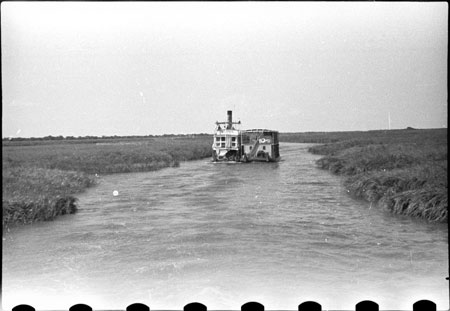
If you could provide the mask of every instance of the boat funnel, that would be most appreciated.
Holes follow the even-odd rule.
[[[232,129],[232,111],[230,110],[228,111],[227,112],[228,118],[228,122],[227,129]]]

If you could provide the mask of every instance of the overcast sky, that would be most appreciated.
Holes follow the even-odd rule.
[[[3,2],[1,8],[2,85],[2,137],[18,137],[108,135],[140,135],[172,133],[212,133],[215,121],[226,121],[226,110],[233,110],[234,120],[240,119],[244,128],[268,128],[286,132],[368,130],[389,128],[389,114],[392,128],[434,128],[447,127],[447,81],[448,7],[446,3],[408,2],[344,2],[336,3],[318,2],[222,2],[174,2],[170,3],[144,2],[61,2],[53,3],[33,2],[13,3]]]

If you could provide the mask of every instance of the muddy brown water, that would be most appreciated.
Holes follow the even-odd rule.
[[[340,178],[316,167],[314,163],[319,157],[306,152],[309,145],[283,143],[281,147],[282,161],[278,163],[212,164],[208,159],[182,163],[179,168],[169,168],[154,172],[99,176],[100,183],[79,196],[79,212],[74,215],[63,216],[52,222],[45,222],[14,229],[3,234],[3,268],[2,291],[3,308],[9,309],[18,304],[27,303],[38,309],[67,309],[75,303],[85,303],[96,309],[123,309],[131,303],[142,302],[154,309],[180,309],[188,303],[197,301],[207,305],[208,309],[238,309],[247,301],[259,301],[268,309],[295,310],[302,301],[313,300],[321,303],[324,309],[354,309],[355,303],[366,299],[376,301],[382,309],[411,309],[414,302],[421,299],[433,299],[439,309],[448,309],[448,227],[392,215],[348,196]]]

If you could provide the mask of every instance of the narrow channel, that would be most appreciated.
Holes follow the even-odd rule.
[[[319,156],[307,153],[308,144],[281,143],[280,148],[282,159],[279,163],[215,164],[207,159],[182,163],[179,168],[169,168],[153,172],[100,176],[99,184],[79,196],[79,212],[56,220],[13,229],[3,234],[3,308],[9,309],[18,304],[27,303],[38,309],[67,309],[75,303],[85,303],[96,309],[123,309],[131,303],[142,302],[154,309],[180,309],[188,303],[197,301],[207,305],[208,309],[238,309],[247,301],[258,301],[268,309],[295,310],[302,301],[311,300],[319,302],[324,309],[353,309],[357,302],[368,299],[378,302],[380,309],[410,309],[416,300],[432,299],[439,309],[448,309],[448,226],[393,215],[348,196],[340,178],[316,167],[314,162]]]

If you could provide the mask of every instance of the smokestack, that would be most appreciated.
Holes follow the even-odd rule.
[[[230,109],[228,112],[227,110],[228,120],[228,124],[227,129],[232,129],[232,112]]]

